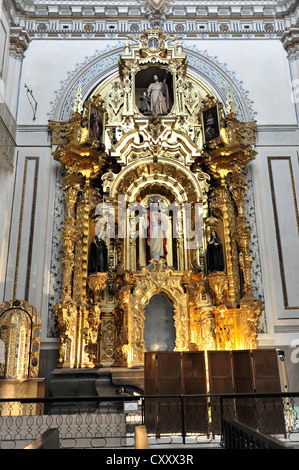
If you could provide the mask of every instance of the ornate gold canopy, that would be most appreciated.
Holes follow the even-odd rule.
[[[208,87],[188,71],[187,59],[178,38],[172,38],[157,28],[145,32],[125,46],[119,61],[119,71],[100,83],[84,103],[80,103],[80,90],[69,122],[49,122],[53,145],[58,145],[52,156],[65,167],[65,192],[67,213],[62,231],[63,251],[62,261],[63,279],[62,298],[53,306],[60,334],[60,367],[92,367],[101,365],[142,366],[144,350],[145,307],[153,295],[163,292],[172,302],[175,333],[175,350],[244,349],[257,347],[258,321],[263,306],[254,298],[251,279],[250,230],[243,210],[246,187],[244,180],[244,166],[254,158],[256,122],[239,122],[231,100],[227,112]],[[138,231],[144,220],[140,214],[149,207],[152,200],[173,208],[164,215],[172,230],[177,225],[176,237],[164,237],[167,249],[161,259],[148,259],[146,243]],[[223,267],[210,268],[208,261],[209,242],[215,230],[223,248]],[[107,259],[106,264],[91,271],[89,261],[94,245],[100,238]]]

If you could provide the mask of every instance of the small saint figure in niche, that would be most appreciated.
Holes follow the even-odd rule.
[[[208,110],[203,113],[205,141],[208,142],[219,137],[220,133],[219,128],[217,109],[216,107],[215,107]]]
[[[139,109],[141,113],[146,114],[151,114],[150,102],[149,98],[147,94],[147,92],[143,92],[143,93],[140,99],[141,100],[141,104]]]
[[[96,141],[100,142],[102,138],[103,130],[103,126],[102,122],[101,117],[98,110],[94,109],[90,117],[90,127],[93,139]]]
[[[211,113],[207,116],[205,132],[206,140],[212,140],[215,136],[215,123],[214,118],[212,113]]]
[[[222,243],[220,239],[215,231],[212,231],[211,238],[208,244],[207,255],[207,263],[208,271],[212,272],[219,271],[224,271],[224,265],[223,248]]]
[[[167,252],[166,246],[168,225],[168,221],[166,215],[160,210],[158,202],[154,201],[150,203],[150,211],[148,212],[147,229],[147,243],[148,255],[147,257],[149,261],[153,259],[158,261],[162,258],[166,260]]]
[[[108,272],[108,251],[106,243],[103,239],[103,233],[104,229],[103,224],[101,228],[97,233],[93,239],[92,239],[89,252],[88,269],[89,274],[91,273],[104,272]]]
[[[162,82],[159,81],[159,77],[155,74],[153,77],[153,83],[150,84],[147,90],[147,94],[150,99],[150,108],[152,113],[161,114],[167,114],[169,107],[169,96],[168,87],[165,80]]]

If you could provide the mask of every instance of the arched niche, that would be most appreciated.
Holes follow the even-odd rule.
[[[146,93],[150,85],[154,81],[154,77],[157,76],[159,82],[165,82],[165,95],[167,95],[167,112],[166,114],[170,113],[174,104],[173,78],[171,73],[166,67],[162,68],[161,66],[157,65],[150,65],[149,67],[143,68],[136,73],[135,80],[135,105],[138,110],[142,114],[146,116],[149,114],[147,109],[141,109],[144,93]],[[150,101],[149,104],[149,109],[150,107]],[[144,101],[147,103],[147,100]]]
[[[192,261],[199,263],[199,250],[187,250],[189,228],[188,223],[189,211],[200,211],[198,221],[207,217],[208,209],[207,196],[206,192],[208,187],[207,180],[201,177],[209,178],[206,174],[197,175],[181,164],[162,157],[157,165],[150,164],[145,160],[139,160],[132,163],[122,170],[115,178],[110,189],[110,198],[117,204],[119,197],[124,197],[126,206],[133,209],[126,212],[127,220],[126,226],[128,230],[134,223],[134,212],[137,207],[136,202],[148,211],[148,198],[157,194],[165,203],[165,213],[169,221],[170,235],[175,235],[167,238],[167,261],[168,265],[182,271],[190,268]],[[135,271],[147,265],[148,260],[145,256],[144,250],[145,240],[139,237],[132,241],[129,232],[124,242],[126,254],[125,269]],[[129,219],[132,211],[132,220]],[[190,227],[192,231],[195,227]]]
[[[173,323],[175,331],[175,344],[174,349],[179,351],[188,350],[190,341],[189,320],[187,298],[181,283],[181,273],[170,267],[163,268],[163,263],[160,261],[155,263],[153,269],[144,268],[135,274],[136,285],[130,296],[130,307],[128,311],[128,320],[131,326],[128,341],[128,346],[130,351],[129,358],[129,362],[130,366],[139,365],[143,364],[145,348],[144,334],[145,318],[145,309],[151,298],[157,294],[163,294],[173,303]]]
[[[146,351],[173,351],[175,347],[175,331],[173,315],[174,315],[173,302],[163,293],[155,293],[149,300],[145,307],[145,319],[143,336],[144,338]]]
[[[157,164],[148,164],[147,158],[141,159],[131,163],[116,176],[111,186],[110,193],[110,198],[116,198],[118,194],[126,194],[126,201],[131,202],[136,201],[138,193],[147,185],[155,183],[159,183],[170,188],[179,203],[201,200],[205,195],[201,183],[197,178],[195,174],[178,161],[173,161],[169,158],[162,157]]]

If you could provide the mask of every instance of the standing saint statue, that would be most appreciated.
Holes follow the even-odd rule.
[[[103,125],[98,111],[96,110],[94,110],[90,118],[90,124],[92,135],[95,141],[100,141],[102,137],[103,129]]]
[[[207,262],[208,270],[211,272],[220,271],[224,271],[224,265],[223,248],[222,243],[220,239],[215,231],[212,231],[211,238],[208,244],[207,253]]]
[[[167,253],[166,245],[167,237],[168,221],[166,216],[159,208],[159,203],[155,202],[150,205],[150,210],[148,214],[147,243],[149,252],[149,260],[153,259],[158,261],[161,258],[166,259]]]
[[[141,100],[141,104],[139,109],[141,113],[145,114],[149,114],[151,113],[150,102],[149,98],[147,94],[147,92],[143,92],[143,93],[140,99]]]
[[[159,78],[156,74],[152,77],[154,81],[149,86],[147,90],[147,94],[150,99],[150,108],[152,113],[161,114],[167,114],[169,106],[168,89],[165,79],[163,82],[159,82]]]
[[[107,272],[108,270],[108,251],[106,243],[103,239],[104,231],[104,223],[102,222],[99,226],[97,233],[91,242],[89,253],[88,266],[88,273]]]

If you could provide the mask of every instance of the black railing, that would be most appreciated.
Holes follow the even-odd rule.
[[[185,445],[199,447],[225,446],[224,424],[233,420],[263,435],[277,438],[282,443],[288,442],[295,446],[299,446],[299,393],[278,393],[274,394],[251,394],[147,396],[133,396],[62,398],[16,399],[0,399],[0,448],[23,448],[37,439],[49,429],[58,429],[60,448],[135,448],[135,426],[145,425],[151,447]]]
[[[222,428],[222,432],[223,444],[224,448],[229,449],[237,449],[241,450],[256,449],[287,449],[286,445],[278,440],[269,436],[263,434],[235,420],[223,419]]]

